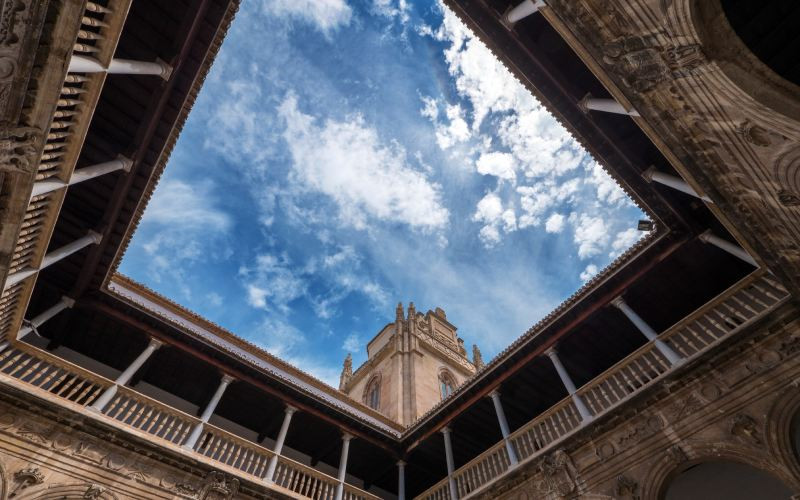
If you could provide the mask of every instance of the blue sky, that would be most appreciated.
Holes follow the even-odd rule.
[[[356,365],[365,359],[365,343],[394,317],[395,303],[414,301],[419,311],[442,307],[468,345],[477,343],[488,360],[642,236],[634,227],[643,214],[590,157],[458,20],[435,1],[385,0],[244,0],[120,268],[122,272],[335,386],[345,353],[353,352]]]

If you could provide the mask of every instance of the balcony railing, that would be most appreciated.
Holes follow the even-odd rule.
[[[54,399],[76,410],[106,421],[135,434],[157,441],[163,446],[185,451],[181,446],[199,419],[123,386],[118,387],[117,392],[101,413],[90,408],[100,395],[115,383],[112,381],[34,347],[22,344],[14,348],[7,343],[0,354],[0,382],[20,388],[50,400]],[[333,500],[339,483],[337,479],[279,454],[272,483],[265,480],[270,460],[276,455],[270,450],[207,423],[194,452],[200,460],[209,461],[215,466],[263,481],[271,488],[293,497],[320,500]],[[376,496],[344,483],[343,500],[380,500]]]
[[[790,295],[771,275],[757,271],[742,280],[658,336],[687,360],[698,356],[750,324],[785,301]],[[610,411],[663,377],[674,369],[651,341],[644,345],[579,389],[579,393],[595,417]],[[581,428],[580,415],[569,396],[508,436],[521,464],[548,451]],[[512,468],[504,442],[501,441],[452,473],[459,499],[468,498],[506,474]],[[450,500],[449,479],[445,478],[415,498],[423,500]]]

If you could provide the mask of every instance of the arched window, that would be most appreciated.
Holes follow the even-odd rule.
[[[790,498],[792,492],[779,480],[768,473],[745,464],[727,461],[710,461],[697,464],[686,469],[671,481],[664,496],[665,500],[748,500],[757,498],[761,500],[781,500]]]
[[[380,376],[374,376],[370,381],[366,387],[364,395],[364,403],[375,410],[379,410],[380,402]]]
[[[451,394],[452,394],[456,386],[454,379],[450,373],[446,370],[442,370],[439,375],[439,379],[440,393],[441,399],[445,399]]]

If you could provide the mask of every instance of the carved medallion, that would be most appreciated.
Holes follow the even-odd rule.
[[[577,470],[568,454],[563,450],[557,450],[552,453],[544,457],[539,467],[539,472],[542,478],[535,483],[538,491],[547,494],[567,495],[576,489],[577,481]]]

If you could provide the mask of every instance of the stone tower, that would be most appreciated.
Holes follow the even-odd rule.
[[[462,339],[457,336],[455,326],[449,323],[444,310],[437,308],[424,314],[417,312],[412,302],[405,316],[402,304],[397,305],[395,321],[386,325],[367,345],[368,359],[353,373],[349,354],[345,361],[339,389],[405,426],[411,423],[458,387],[476,371],[476,364],[468,359]],[[473,350],[481,364],[479,352],[475,346]]]

